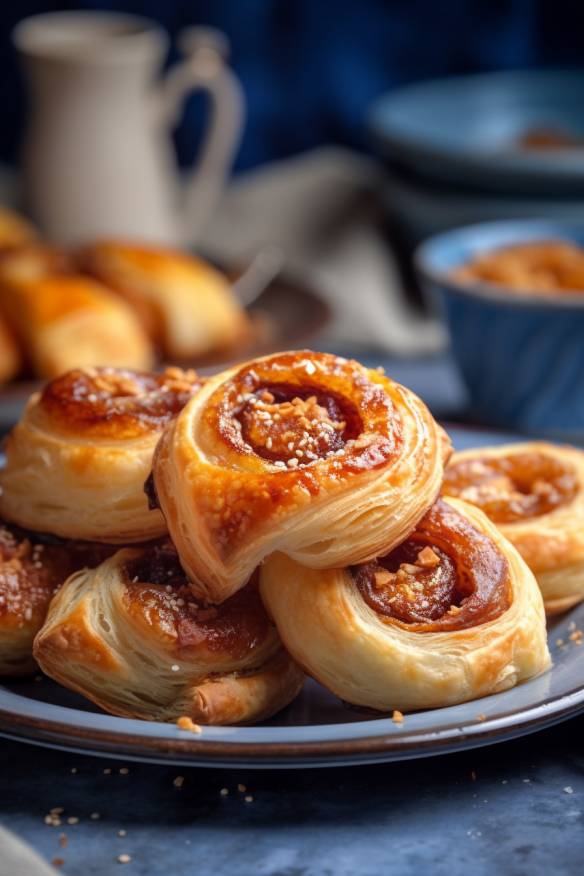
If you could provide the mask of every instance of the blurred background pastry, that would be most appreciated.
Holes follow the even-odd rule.
[[[49,248],[33,246],[20,248],[3,255],[0,261],[0,311],[16,336],[33,373],[44,378],[54,377],[73,367],[88,365],[105,365],[148,369],[154,361],[150,343],[133,311],[124,301],[95,280],[76,274],[69,268],[66,256]]]
[[[225,276],[205,261],[190,254],[125,241],[105,240],[88,245],[78,253],[78,263],[83,271],[125,298],[137,314],[147,334],[165,360],[190,359],[232,346],[241,340],[248,325],[244,312],[232,293],[229,282]]]
[[[9,249],[33,242],[37,237],[37,232],[33,225],[19,213],[4,207],[0,207],[0,251]]]

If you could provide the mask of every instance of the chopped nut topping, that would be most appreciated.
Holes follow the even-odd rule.
[[[388,584],[394,582],[396,578],[395,574],[388,571],[383,570],[374,574],[375,585],[376,589],[382,589]]]
[[[440,565],[440,558],[430,546],[425,546],[419,553],[416,559],[416,565],[424,569],[434,568]]]

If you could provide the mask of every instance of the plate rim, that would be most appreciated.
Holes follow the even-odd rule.
[[[455,722],[440,730],[407,731],[407,715],[403,724],[397,725],[388,717],[366,723],[381,726],[378,734],[353,739],[261,742],[205,738],[193,737],[192,732],[176,730],[176,738],[97,728],[86,728],[70,723],[23,714],[4,707],[2,702],[6,695],[19,701],[40,702],[0,688],[0,736],[22,742],[95,756],[158,763],[176,763],[214,767],[292,768],[302,766],[336,766],[346,764],[385,762],[448,754],[461,749],[485,746],[536,732],[584,712],[584,682],[574,689],[542,703],[500,716],[459,724]],[[346,725],[321,724],[311,726],[322,730]],[[47,705],[75,714],[82,710]],[[173,725],[160,723],[161,728],[169,730]],[[478,705],[491,698],[473,701]],[[155,727],[157,722],[142,722]],[[229,728],[236,732],[246,728]],[[358,722],[348,726],[358,727]]]

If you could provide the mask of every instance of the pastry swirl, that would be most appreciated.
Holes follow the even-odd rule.
[[[461,498],[481,508],[515,546],[533,571],[540,587],[548,614],[554,614],[565,610],[584,599],[584,452],[575,448],[559,446],[543,442],[525,442],[516,444],[469,450],[455,454],[446,471],[443,489],[445,494]]]
[[[72,572],[87,565],[94,565],[103,560],[107,554],[104,548],[74,543],[52,544],[41,541],[33,535],[0,524],[0,676],[23,675],[34,671],[36,665],[32,657],[33,639],[45,620],[51,598],[56,590]]]
[[[280,552],[271,556],[261,568],[261,595],[288,651],[307,672],[350,704],[382,710],[408,710],[448,706],[504,690],[543,671],[549,665],[543,604],[535,580],[523,560],[482,512],[460,500],[438,500],[407,539],[395,549],[370,563],[329,570],[308,570]]]
[[[388,550],[404,539],[435,499],[440,488],[444,459],[450,450],[448,440],[419,398],[378,372],[333,355],[305,351],[267,356],[213,377],[165,431],[156,451],[153,468],[156,497],[195,593],[212,602],[221,602],[242,586],[263,559],[277,549],[310,568],[327,568],[365,561]]]
[[[85,368],[71,371],[48,384],[41,393],[33,394],[20,421],[9,435],[5,445],[6,463],[0,474],[0,516],[27,529],[49,532],[57,536],[118,544],[145,541],[165,534],[166,526],[160,511],[150,509],[142,486],[149,474],[155,446],[162,431],[200,387],[201,383],[195,372],[171,368],[160,374],[103,368]]]
[[[77,691],[115,715],[172,722],[183,715],[203,724],[247,723],[267,718],[288,704],[300,690],[304,676],[283,649],[275,628],[264,611],[255,579],[220,607],[208,607],[196,602],[172,546],[168,543],[144,549],[123,549],[95,569],[74,574],[54,597],[46,623],[35,640],[34,656],[44,671],[65,686]]]

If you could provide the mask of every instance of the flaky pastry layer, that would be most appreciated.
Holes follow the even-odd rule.
[[[533,575],[515,549],[481,511],[458,500],[448,500],[446,505],[465,518],[483,536],[487,536],[506,561],[510,591],[508,607],[491,620],[473,625],[469,620],[462,629],[442,629],[433,633],[431,622],[421,627],[398,622],[375,611],[364,598],[350,569],[308,570],[283,553],[273,554],[261,568],[261,594],[268,611],[275,622],[286,648],[307,672],[344,700],[352,704],[384,711],[424,709],[452,705],[502,691],[544,671],[549,665],[544,612],[541,596]]]
[[[311,568],[328,568],[368,560],[402,541],[439,493],[445,459],[451,450],[448,440],[418,397],[378,372],[333,355],[302,351],[265,357],[214,376],[165,431],[156,451],[153,470],[157,499],[195,593],[218,604],[243,585],[260,562],[276,550]]]
[[[288,704],[298,694],[305,676],[284,651],[274,626],[268,620],[253,582],[219,609],[209,609],[195,602],[172,549],[154,548],[121,550],[94,570],[73,574],[52,601],[46,622],[35,640],[34,655],[45,673],[116,715],[171,722],[185,715],[202,724],[233,724],[254,722],[267,718]]]
[[[170,368],[161,375],[123,370],[89,368],[72,371],[48,384],[42,392],[33,394],[21,419],[9,435],[5,447],[6,463],[0,471],[0,516],[27,529],[73,538],[118,544],[144,541],[164,535],[167,527],[159,510],[150,510],[144,490],[144,483],[150,472],[153,453],[162,430],[201,385],[195,373]]]
[[[540,587],[548,615],[566,610],[584,599],[584,451],[571,447],[542,442],[523,442],[521,443],[472,449],[454,454],[448,469],[448,474],[461,468],[468,473],[468,464],[511,461],[514,471],[516,461],[530,460],[534,475],[532,483],[514,484],[516,492],[505,493],[504,483],[500,490],[496,483],[493,488],[496,506],[485,491],[477,492],[481,471],[479,466],[476,484],[471,482],[467,488],[452,494],[471,502],[490,501],[489,507],[498,508],[504,520],[512,514],[514,502],[519,504],[519,509],[531,499],[545,501],[550,493],[557,495],[557,504],[553,507],[549,499],[545,513],[526,514],[505,522],[498,521],[496,510],[491,512],[499,529],[515,546],[534,573]],[[546,469],[553,466],[556,470],[557,485],[545,479]],[[449,492],[447,477],[444,490]]]

